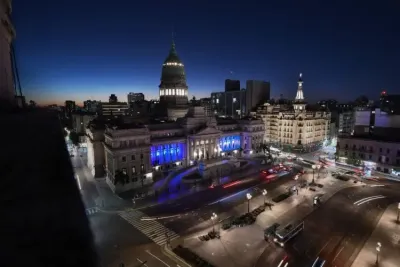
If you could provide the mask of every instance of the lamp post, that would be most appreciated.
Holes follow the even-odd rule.
[[[310,184],[314,185],[315,184],[314,175],[315,170],[317,166],[316,165],[312,165],[313,174],[312,183]]]
[[[248,213],[250,213],[250,201],[252,197],[252,196],[249,192],[248,194],[247,192],[246,197],[248,201]]]
[[[317,166],[317,177],[319,180],[320,170],[321,166],[319,163]]]
[[[381,251],[381,248],[382,246],[380,242],[377,242],[376,251],[377,252],[376,257],[376,264],[380,263],[379,262],[379,255]]]
[[[264,197],[264,206],[266,206],[266,199],[267,191],[265,188],[262,192],[262,193]]]
[[[213,228],[213,232],[215,233],[215,225],[214,220],[216,220],[218,216],[217,215],[216,213],[213,213],[211,217],[212,224]]]

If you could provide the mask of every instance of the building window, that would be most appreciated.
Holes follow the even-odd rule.
[[[372,155],[369,155],[369,160],[373,159],[372,158]]]
[[[134,165],[132,168],[132,174],[136,174],[136,167]]]
[[[143,154],[140,154],[140,158],[143,159]]]
[[[141,172],[143,175],[144,171],[144,164],[141,164]]]
[[[387,154],[391,153],[390,152],[390,149],[387,149]]]
[[[134,161],[135,159],[135,155],[131,155],[131,160]]]
[[[122,168],[122,172],[125,176],[127,173],[127,169],[126,168]]]
[[[126,162],[126,157],[124,155],[122,158],[122,162]]]

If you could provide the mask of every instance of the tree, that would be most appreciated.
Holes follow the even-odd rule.
[[[36,107],[36,102],[32,100],[30,100],[29,103],[29,107],[33,108]]]
[[[72,145],[79,146],[79,136],[76,132],[72,131],[71,131],[69,135],[69,137],[70,141],[74,144]]]
[[[128,182],[129,178],[127,174],[126,175],[123,171],[119,170],[117,170],[115,171],[114,180],[114,185],[115,185],[119,183],[123,185],[124,185]]]
[[[361,166],[362,162],[362,161],[359,157],[355,156],[351,156],[353,157],[348,157],[346,161],[347,164],[357,166]]]

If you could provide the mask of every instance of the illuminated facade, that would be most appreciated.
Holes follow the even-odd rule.
[[[99,150],[99,147],[91,144],[88,148],[88,157],[96,160],[90,160],[91,168],[98,167],[101,163],[105,169],[107,181],[113,191],[118,192],[135,189],[146,190],[146,185],[151,185],[157,177],[162,176],[162,171],[193,164],[197,161],[243,153],[243,155],[260,152],[265,129],[262,121],[250,118],[237,121],[225,119],[218,120],[214,117],[206,117],[203,107],[191,107],[186,117],[176,122],[161,123],[144,125],[120,124],[108,124],[103,131],[104,138],[103,151]],[[117,173],[124,173],[124,183],[119,183],[116,178]],[[93,137],[93,128],[89,128],[87,135]],[[93,142],[94,138],[87,138],[88,142]]]
[[[272,105],[267,103],[257,109],[257,115],[263,119],[266,130],[264,136],[264,142],[284,149],[289,151],[293,149],[306,151],[315,150],[330,136],[330,125],[331,115],[329,111],[321,109],[315,110],[306,109],[306,104],[304,96],[302,75],[300,75],[298,82],[298,87],[295,99],[292,105]]]
[[[159,87],[160,105],[165,111],[169,119],[175,120],[181,118],[185,116],[188,110],[188,87],[186,81],[186,76],[184,66],[178,55],[176,49],[175,44],[173,41],[171,45],[170,51],[162,66],[161,81]]]
[[[172,143],[170,144],[165,144],[155,145],[151,146],[151,162],[152,166],[157,166],[167,164],[179,163],[185,160],[186,150],[186,144],[184,143]]]
[[[232,135],[234,136],[229,136],[221,137],[219,141],[219,146],[223,152],[227,152],[240,149],[241,147],[241,140],[240,135]]]

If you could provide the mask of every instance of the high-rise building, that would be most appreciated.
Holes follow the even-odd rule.
[[[217,92],[211,93],[211,101],[212,111],[215,115],[236,118],[240,118],[248,114],[247,110],[246,101],[246,90],[241,90],[239,91],[235,91]]]
[[[236,80],[226,79],[225,82],[225,92],[236,91],[240,91],[240,80]]]
[[[118,99],[116,95],[115,94],[111,94],[109,97],[109,103],[117,103],[118,101]]]
[[[70,118],[73,111],[74,112],[76,110],[76,106],[75,101],[74,101],[69,100],[65,101],[65,113],[68,118]]]
[[[99,115],[107,117],[112,116],[110,117],[124,116],[128,114],[128,111],[129,107],[127,103],[121,102],[101,102],[99,112],[100,113]]]
[[[253,111],[260,105],[261,105],[269,100],[270,100],[270,82],[252,80],[248,80],[247,82],[246,80],[246,105],[248,112]]]
[[[145,99],[145,97],[143,93],[137,93],[129,92],[127,96],[128,104],[133,102],[140,101],[144,101]]]
[[[89,112],[98,112],[98,111],[100,107],[100,101],[92,100],[87,100],[83,102],[84,106],[84,110],[85,110]]]
[[[1,106],[15,106],[16,104],[14,84],[12,63],[11,54],[11,44],[16,35],[15,30],[10,18],[12,9],[10,0],[0,0],[0,16],[1,20],[0,29],[0,49],[1,53],[0,60],[0,100]]]
[[[186,81],[186,76],[183,62],[180,59],[178,55],[176,49],[175,44],[173,41],[168,55],[163,64],[162,69],[161,78],[161,82],[159,86],[160,107],[168,118],[175,120],[178,118],[184,117],[187,113],[188,109],[188,87]]]

